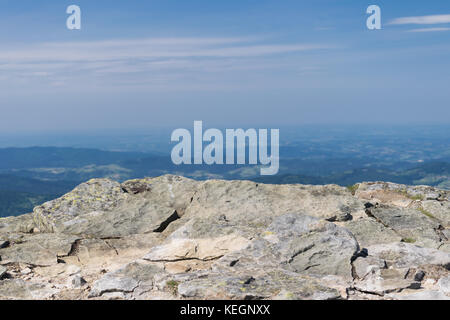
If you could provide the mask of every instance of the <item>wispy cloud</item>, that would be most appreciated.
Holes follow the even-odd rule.
[[[443,15],[432,15],[420,16],[404,17],[396,18],[389,22],[389,24],[394,25],[406,25],[410,24],[423,25],[428,25],[443,24],[450,23],[450,14],[445,14]]]
[[[444,27],[440,28],[420,28],[416,29],[408,30],[408,32],[416,32],[420,33],[425,32],[437,32],[450,31],[450,28]]]
[[[233,70],[267,70],[272,65],[280,63],[278,58],[283,55],[332,48],[331,46],[322,44],[276,43],[256,37],[230,38],[154,38],[81,42],[61,42],[6,46],[0,52],[0,73],[8,76],[8,83],[56,83],[60,85],[76,78],[77,83],[85,83],[98,79],[103,83],[123,83],[144,84],[158,82],[173,83],[176,79],[186,82],[187,78],[193,79],[206,78],[210,79],[213,72],[222,76],[224,72],[233,72]]]
[[[240,57],[257,56],[314,50],[328,48],[329,46],[313,44],[253,44],[246,39],[226,38],[211,39],[172,38],[168,39],[150,39],[114,41],[69,43],[47,43],[12,49],[3,49],[0,53],[0,61],[100,61],[132,59],[177,58],[196,57],[209,57],[213,58],[230,57]]]

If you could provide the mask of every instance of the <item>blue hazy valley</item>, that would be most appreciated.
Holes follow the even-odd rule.
[[[35,135],[16,137],[0,136],[0,216],[18,215],[31,212],[34,206],[62,195],[81,183],[93,178],[108,178],[120,181],[137,178],[167,174],[177,174],[196,179],[242,179],[275,184],[334,184],[349,186],[365,181],[386,181],[414,185],[429,185],[450,190],[450,127],[445,125],[435,126],[361,126],[306,126],[280,128],[280,172],[273,176],[259,176],[259,166],[243,165],[175,165],[171,162],[170,151],[174,144],[170,142],[170,129],[150,130],[146,132],[81,134],[61,135]]]

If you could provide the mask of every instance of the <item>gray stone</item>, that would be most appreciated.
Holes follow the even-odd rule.
[[[129,235],[150,233],[157,229],[176,212],[181,215],[195,192],[195,187],[198,183],[189,179],[173,176],[165,176],[157,178],[127,181],[123,186],[116,182],[105,179],[94,179],[77,187],[71,192],[58,199],[46,203],[34,209],[33,215],[36,226],[43,232],[57,232],[76,235],[87,235],[98,238],[108,238],[121,237]],[[136,192],[142,189],[142,185],[146,185],[145,192]]]
[[[439,291],[435,290],[425,290],[419,292],[404,294],[395,294],[389,295],[387,296],[398,300],[450,300],[450,297]]]
[[[89,297],[97,297],[102,295],[105,293],[119,292],[126,293],[131,293],[141,285],[152,285],[154,275],[157,273],[163,273],[164,271],[154,265],[134,262],[125,266],[114,272],[105,274],[102,278],[95,282],[89,294]]]
[[[32,270],[30,268],[26,268],[20,271],[22,272],[19,272],[23,275],[28,275],[32,273]]]
[[[376,245],[368,247],[369,255],[377,257],[386,261],[388,267],[393,266],[397,268],[418,268],[425,265],[435,265],[447,267],[450,266],[450,254],[434,249],[428,248],[424,248],[408,243],[394,243],[392,244]]]
[[[353,263],[354,276],[358,278],[359,279],[363,279],[369,274],[379,270],[382,269],[386,268],[386,264],[384,260],[375,257],[369,256],[367,257],[358,257]]]
[[[23,263],[35,266],[48,266],[57,264],[58,257],[68,255],[70,252],[73,244],[77,239],[77,237],[62,234],[58,235],[37,234],[35,235],[26,235],[18,242],[13,243],[9,246],[3,249],[0,249],[0,255],[2,259],[2,263]]]
[[[441,244],[441,247],[440,245],[439,250],[447,253],[450,253],[450,242],[448,241],[446,242]]]
[[[439,287],[442,293],[443,292],[445,294],[450,294],[450,276],[446,277],[439,279],[438,284]]]
[[[337,290],[320,284],[316,279],[298,277],[300,276],[286,272],[269,272],[263,277],[259,277],[255,278],[250,275],[239,275],[234,276],[228,275],[212,275],[207,278],[200,278],[182,283],[178,285],[178,294],[184,298],[190,298],[203,299],[207,297],[214,299],[224,298],[227,299],[265,299],[270,298],[277,299],[281,298],[292,299],[314,300],[319,299],[327,300],[332,299],[337,299],[341,297]]]
[[[275,219],[273,223],[269,226],[268,231],[274,233],[276,238],[277,243],[269,236],[268,238],[274,251],[278,252],[281,256],[281,263],[287,264],[291,270],[301,273],[323,276],[324,275],[338,275],[350,279],[351,277],[351,259],[359,249],[358,243],[350,232],[331,223],[326,223],[317,219],[304,215],[294,214],[286,214]]]
[[[2,249],[8,247],[10,243],[8,242],[10,241],[1,240],[0,238],[0,249]]]
[[[6,267],[0,265],[0,280],[5,276],[8,270]]]
[[[345,223],[345,227],[354,235],[358,242],[361,247],[366,247],[371,245],[397,242],[401,241],[402,237],[397,234],[396,232],[389,228],[378,222],[372,218],[365,217],[360,219],[355,220]]]
[[[450,240],[450,229],[446,229],[442,230],[442,232],[446,238]]]
[[[190,218],[195,217],[217,219],[221,216],[225,215],[229,225],[250,227],[253,233],[256,230],[264,230],[276,216],[294,212],[303,212],[307,215],[322,219],[332,219],[343,214],[355,216],[363,214],[364,207],[363,202],[357,199],[345,188],[334,185],[320,186],[286,185],[268,185],[245,181],[228,181],[213,180],[205,182],[199,186],[191,204],[187,207],[185,216]]]
[[[34,226],[33,216],[30,214],[26,214],[18,216],[12,217],[0,218],[0,234],[8,235],[10,233],[30,233]],[[4,240],[7,240],[2,236],[0,237]]]
[[[49,298],[59,291],[51,287],[47,284],[43,283],[38,283],[30,281],[25,281],[18,279],[8,279],[0,281],[0,299],[27,300],[33,299],[38,300],[47,299]]]
[[[421,203],[421,207],[424,213],[426,213],[431,216],[438,220],[445,227],[450,228],[450,202],[446,201],[422,201]]]
[[[441,238],[435,231],[439,229],[440,223],[419,210],[382,206],[375,208],[371,208],[367,210],[368,214],[372,216],[385,226],[387,226],[392,229],[406,241],[409,242],[413,242],[418,245],[433,248],[438,248],[441,242]]]
[[[417,272],[414,276],[414,280],[420,282],[424,279],[425,275],[425,272],[420,270],[420,271]]]
[[[76,288],[79,288],[83,286],[87,283],[85,279],[79,275],[74,275],[71,280],[72,286]]]
[[[390,269],[381,269],[370,272],[362,281],[355,282],[355,288],[359,290],[366,293],[371,293],[379,295],[384,295],[388,293],[395,292],[399,292],[407,288],[416,289],[420,289],[420,282],[419,284],[413,280],[405,279],[405,273],[400,270]]]

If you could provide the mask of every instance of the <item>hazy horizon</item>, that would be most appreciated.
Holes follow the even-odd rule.
[[[285,126],[276,127],[280,129],[280,145],[284,147],[306,142],[311,147],[322,149],[331,141],[336,141],[340,146],[336,145],[336,149],[354,146],[355,142],[362,147],[370,144],[375,140],[379,141],[380,146],[388,145],[394,141],[404,141],[400,144],[409,144],[411,148],[417,148],[422,151],[427,150],[430,144],[435,146],[441,144],[441,148],[448,149],[448,141],[450,141],[450,125],[409,125],[366,124],[346,125],[342,124],[336,125],[310,125]],[[168,156],[174,143],[170,141],[171,132],[178,126],[168,126],[139,129],[89,130],[79,131],[0,133],[0,148],[58,147],[88,148],[113,151],[143,152]],[[216,128],[225,132],[226,127],[216,126],[204,121],[204,130],[211,128]],[[181,127],[193,132],[193,123],[187,123]],[[255,128],[251,124],[235,127],[244,129]],[[265,124],[255,129],[275,128]],[[301,145],[294,148],[299,152],[303,151]],[[419,141],[423,141],[423,146],[419,148]]]

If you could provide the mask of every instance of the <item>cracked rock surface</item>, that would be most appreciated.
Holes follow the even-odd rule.
[[[408,186],[383,182],[362,183],[349,189],[334,185],[320,186],[296,185],[267,185],[246,181],[225,181],[219,180],[197,181],[173,175],[133,180],[120,183],[106,179],[94,179],[82,184],[66,195],[37,207],[30,214],[0,219],[0,299],[400,299],[450,299],[450,192],[424,186]]]

